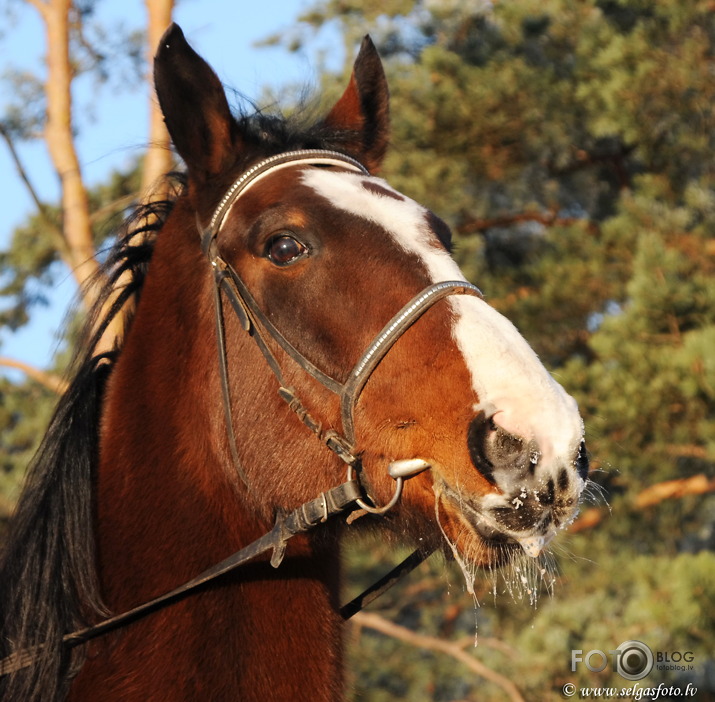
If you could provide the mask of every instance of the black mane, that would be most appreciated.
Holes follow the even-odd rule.
[[[312,107],[308,105],[302,105],[289,117],[257,111],[250,116],[242,115],[238,116],[239,128],[248,149],[247,154],[248,158],[259,158],[298,149],[331,149],[349,154],[350,145],[354,143],[357,132],[343,129],[336,129],[325,124],[320,120],[311,120]]]
[[[165,200],[141,206],[128,219],[99,274],[103,284],[95,306],[89,314],[69,372],[70,384],[57,406],[39,450],[28,468],[26,483],[11,522],[6,543],[0,555],[0,658],[41,645],[41,657],[32,665],[19,672],[0,677],[0,698],[5,702],[54,702],[64,699],[71,680],[81,667],[84,657],[82,648],[67,651],[62,645],[62,635],[90,625],[107,615],[100,593],[96,569],[94,531],[94,475],[98,446],[98,426],[105,382],[122,347],[119,339],[113,352],[98,355],[93,352],[104,331],[120,313],[130,319],[129,309],[136,309],[156,239],[178,196],[185,188],[185,176],[172,173],[173,193]],[[247,161],[299,148],[327,148],[343,151],[355,136],[351,132],[332,130],[319,121],[311,127],[303,127],[306,113],[302,117],[286,119],[259,112],[238,117],[245,148],[237,167],[245,167]]]
[[[104,331],[119,314],[137,302],[153,250],[155,239],[184,183],[182,176],[173,176],[174,191],[169,199],[138,207],[126,221],[120,235],[97,276],[103,281],[96,305],[89,314],[69,372],[71,380],[67,391],[60,399],[38,451],[29,466],[24,486],[0,558],[0,658],[43,645],[38,662],[17,673],[0,677],[0,698],[5,701],[46,702],[64,698],[67,686],[83,659],[80,651],[65,651],[61,645],[62,635],[86,626],[106,614],[97,581],[93,527],[93,486],[100,410],[104,385],[118,351],[96,355],[94,351]]]

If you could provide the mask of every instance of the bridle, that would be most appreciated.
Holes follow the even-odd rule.
[[[227,434],[234,467],[250,493],[251,485],[239,459],[232,414],[222,295],[227,299],[244,331],[253,338],[278,382],[278,393],[308,429],[347,465],[347,480],[286,514],[279,513],[272,531],[177,588],[135,608],[63,637],[64,647],[71,648],[127,625],[176,602],[210,582],[271,549],[271,565],[277,568],[282,561],[288,540],[298,533],[305,532],[339,514],[352,513],[357,509],[374,514],[384,514],[399,501],[405,481],[431,467],[426,461],[414,457],[392,461],[387,472],[395,481],[395,493],[385,505],[378,506],[370,499],[359,481],[360,461],[355,445],[354,409],[365,385],[381,361],[408,328],[439,300],[452,295],[482,296],[478,288],[465,281],[445,281],[428,286],[396,313],[367,347],[343,383],[321,370],[293,346],[268,318],[234,268],[220,255],[217,237],[232,207],[243,193],[256,182],[276,171],[290,166],[337,167],[369,176],[369,172],[355,159],[335,151],[304,148],[264,159],[243,173],[227,191],[204,228],[197,218],[202,248],[212,267],[219,370]],[[282,368],[267,342],[266,335],[279,345],[292,361],[340,399],[342,432],[327,427],[311,416],[292,387],[286,385]],[[423,547],[415,552],[363,593],[340,609],[341,617],[348,619],[380,595],[429,556],[435,547]],[[43,645],[17,652],[0,661],[0,676],[13,673],[32,664],[41,656]]]
[[[337,151],[306,149],[279,154],[261,161],[240,176],[229,189],[216,208],[207,226],[203,229],[197,216],[202,248],[214,271],[215,284],[214,291],[220,372],[226,424],[234,464],[245,485],[249,488],[249,482],[239,460],[231,408],[222,300],[223,293],[236,314],[243,329],[253,337],[279,384],[279,394],[309,429],[348,465],[348,480],[359,473],[359,461],[355,451],[354,409],[365,385],[380,362],[408,328],[439,300],[451,295],[464,294],[483,297],[478,288],[465,281],[446,281],[430,285],[406,304],[383,328],[368,346],[342,383],[320,369],[289,342],[264,313],[237,272],[219,253],[218,235],[233,205],[253,184],[277,170],[296,165],[338,167],[369,176],[367,169],[354,159]],[[340,399],[342,433],[332,428],[327,429],[310,415],[292,387],[285,384],[282,369],[265,338],[265,334],[271,337],[298,366]],[[385,506],[377,507],[360,498],[356,501],[363,510],[375,514],[385,513],[398,501],[405,480],[429,468],[429,464],[419,459],[406,459],[393,462],[388,469],[396,484],[395,494]]]

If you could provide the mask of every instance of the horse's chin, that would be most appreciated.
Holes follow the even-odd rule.
[[[452,490],[444,485],[435,489],[436,513],[440,528],[452,551],[464,562],[470,566],[489,569],[506,565],[524,553],[524,547],[515,539],[489,524],[481,515],[477,499],[471,499]]]

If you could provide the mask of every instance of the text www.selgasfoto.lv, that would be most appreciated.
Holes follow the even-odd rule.
[[[636,683],[629,687],[578,687],[572,683],[566,683],[562,689],[564,696],[568,698],[575,697],[579,699],[625,699],[640,700],[644,699],[653,700],[678,697],[687,698],[695,697],[698,689],[690,682],[684,688],[668,685],[661,683],[657,686],[651,687]]]

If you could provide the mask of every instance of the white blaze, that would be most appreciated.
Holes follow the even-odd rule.
[[[472,296],[453,295],[445,299],[456,313],[452,334],[470,372],[472,385],[481,401],[475,410],[483,410],[498,425],[511,434],[536,441],[540,449],[542,465],[547,465],[554,460],[572,461],[583,434],[583,427],[575,402],[551,376],[513,324],[482,300]],[[308,168],[302,177],[302,181],[338,208],[376,223],[388,232],[403,250],[418,257],[433,283],[465,279],[456,263],[445,250],[437,246],[427,220],[428,211],[417,203],[394,191],[385,181],[356,174]],[[362,186],[366,183],[374,184],[399,196],[398,200]]]

